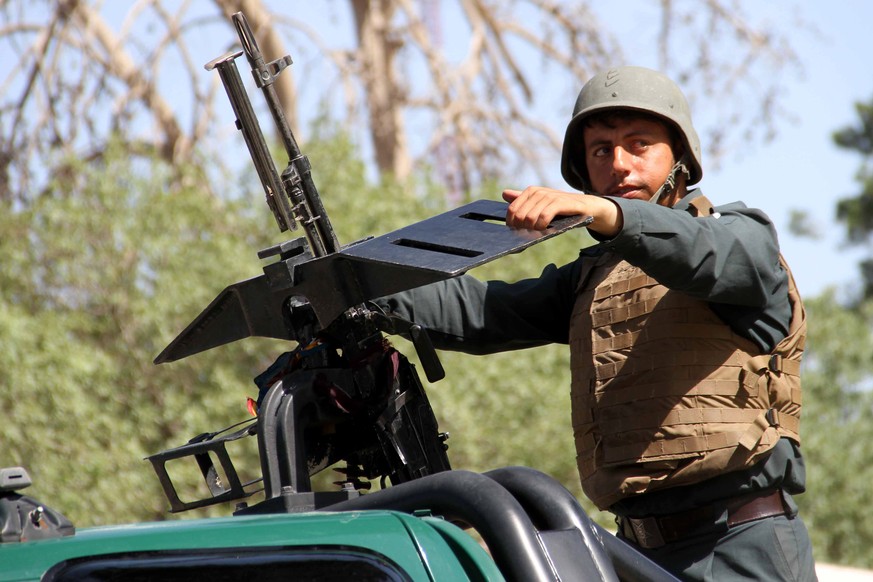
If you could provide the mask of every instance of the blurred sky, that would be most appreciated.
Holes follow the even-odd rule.
[[[784,82],[781,105],[792,118],[779,120],[775,139],[767,143],[756,142],[729,152],[715,165],[704,157],[704,177],[699,187],[716,204],[739,200],[764,210],[773,220],[778,231],[783,252],[794,273],[801,294],[806,297],[818,295],[829,287],[836,288],[838,297],[847,298],[860,287],[858,264],[868,249],[844,246],[844,226],[834,220],[837,199],[855,195],[861,190],[854,178],[861,164],[861,157],[855,153],[837,148],[830,137],[835,130],[858,123],[854,103],[873,99],[873,35],[869,32],[873,17],[873,3],[866,0],[846,0],[790,2],[783,0],[776,2],[742,2],[742,8],[753,23],[776,22],[780,31],[790,30],[795,19],[801,19],[806,26],[796,28],[789,38],[802,66],[802,71],[786,71],[778,77]],[[650,0],[624,0],[620,2],[593,2],[598,13],[622,46],[639,46],[641,37],[646,31],[621,24],[628,10],[652,10]],[[799,237],[789,233],[789,221],[792,209],[806,212],[820,235],[816,240]],[[699,128],[711,115],[719,116],[718,110],[698,102],[691,106]],[[625,53],[626,63],[654,67],[658,65],[653,55]],[[653,22],[650,32],[657,30],[657,22]]]
[[[765,210],[776,224],[784,254],[792,268],[802,294],[810,298],[833,286],[843,298],[860,285],[857,264],[866,250],[842,246],[844,227],[835,220],[836,200],[855,194],[861,189],[854,178],[862,159],[855,153],[836,148],[830,134],[845,126],[858,124],[853,104],[873,98],[873,34],[869,33],[873,15],[873,1],[849,0],[781,2],[742,2],[743,10],[754,23],[776,22],[780,31],[795,30],[789,37],[803,71],[786,71],[778,77],[784,81],[781,105],[792,118],[779,121],[777,138],[766,144],[759,142],[729,153],[715,166],[704,159],[705,175],[700,187],[716,204],[739,200]],[[655,13],[653,0],[593,1],[593,5],[602,22],[623,48],[646,45],[645,37],[657,34],[657,21],[639,17],[639,13]],[[331,11],[301,6],[295,16],[318,29],[335,26],[339,37],[353,38],[342,3],[330,3]],[[550,111],[543,111],[544,118],[561,136],[582,80],[570,96],[546,84],[534,89],[551,97]],[[467,30],[458,30],[455,2],[443,2],[440,10],[445,50],[466,52]],[[792,209],[807,212],[821,237],[815,240],[793,236],[788,229]],[[649,51],[625,50],[625,63],[656,67],[654,44]],[[547,170],[556,187],[564,187],[556,158]],[[715,109],[701,106],[702,114],[694,113],[699,126],[707,115],[719,115]],[[807,26],[794,29],[792,24],[799,17]],[[312,72],[297,71],[298,80]]]
[[[790,30],[796,16],[817,28],[818,34],[799,28],[790,39],[804,70],[798,75],[794,70],[778,76],[785,82],[781,105],[794,119],[780,121],[776,138],[768,144],[757,142],[726,155],[717,167],[704,159],[705,173],[701,188],[716,204],[737,200],[764,209],[776,223],[784,253],[795,274],[801,293],[808,298],[834,286],[840,294],[847,294],[860,285],[857,264],[867,250],[842,246],[844,227],[835,221],[835,201],[860,191],[854,178],[862,160],[857,154],[836,148],[831,138],[832,131],[858,122],[853,104],[873,98],[873,34],[869,33],[873,16],[873,3],[866,0],[796,1],[781,0],[777,2],[746,1],[740,4],[753,22],[776,22],[780,31]],[[651,46],[651,50],[626,49],[625,63],[656,67],[655,46],[645,38],[657,34],[657,19],[640,18],[639,14],[656,14],[654,0],[596,0],[592,3],[607,29],[623,47]],[[318,32],[333,47],[352,47],[355,41],[346,2],[296,2],[285,4],[280,0],[267,0],[268,4]],[[297,89],[301,91],[301,103],[313,103],[325,90],[342,91],[335,81],[325,77],[328,66],[306,54],[293,46]],[[576,95],[584,79],[570,93],[549,84],[547,73],[543,85],[536,86],[534,92],[547,97],[542,118],[561,136]],[[432,2],[438,9],[445,50],[466,52],[467,30],[458,30],[457,2]],[[231,46],[235,39],[225,30],[219,39],[211,28],[192,46],[194,62],[207,62]],[[792,209],[806,211],[821,236],[817,241],[792,235],[788,228]],[[127,2],[106,3],[103,10],[112,22],[119,24],[131,6]],[[563,187],[556,157],[546,168],[550,186]],[[718,111],[693,105],[698,127]],[[371,148],[365,136],[359,136],[364,156]],[[177,94],[180,110],[191,96]],[[523,187],[521,176],[519,183],[506,186]]]
[[[765,209],[777,225],[783,251],[796,277],[799,289],[804,296],[816,295],[831,285],[842,293],[859,283],[857,264],[863,255],[862,249],[844,249],[844,227],[835,221],[835,205],[839,198],[855,195],[861,188],[854,178],[861,164],[861,156],[834,146],[831,136],[834,130],[859,123],[854,103],[873,99],[873,35],[869,32],[873,17],[873,3],[863,0],[836,0],[828,2],[803,2],[804,17],[820,28],[822,39],[816,40],[805,34],[795,46],[804,67],[804,77],[788,84],[785,105],[797,118],[796,123],[781,126],[773,143],[753,148],[753,152],[727,156],[720,169],[708,173],[700,186],[713,199],[742,198],[749,204]],[[792,208],[806,210],[821,234],[820,240],[799,239],[788,232],[789,213]]]

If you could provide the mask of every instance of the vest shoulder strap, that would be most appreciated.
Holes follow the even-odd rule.
[[[706,217],[716,214],[712,203],[706,196],[701,195],[689,201],[690,206],[689,211],[696,217],[702,216]]]

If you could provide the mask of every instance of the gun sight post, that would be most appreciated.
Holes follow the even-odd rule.
[[[267,203],[273,214],[281,231],[296,229],[296,223],[292,206],[284,193],[283,186],[264,138],[258,121],[241,79],[235,60],[242,52],[230,52],[204,65],[205,70],[217,70],[224,86],[237,120],[237,126],[242,133],[256,170],[265,192]]]
[[[244,51],[249,62],[256,85],[263,91],[268,107],[273,118],[281,140],[289,158],[288,165],[281,175],[284,196],[290,200],[296,219],[301,222],[309,242],[312,255],[318,257],[338,252],[340,246],[311,176],[311,167],[308,159],[301,151],[288,123],[274,85],[275,78],[292,62],[288,55],[269,63],[265,61],[246,18],[242,12],[238,12],[231,16]]]

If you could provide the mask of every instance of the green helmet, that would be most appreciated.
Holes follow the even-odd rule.
[[[700,140],[692,124],[689,106],[685,97],[677,85],[663,74],[646,68],[631,66],[625,66],[612,69],[594,76],[583,87],[576,101],[572,117],[566,131],[563,147],[561,166],[562,175],[569,185],[580,190],[590,189],[587,168],[585,164],[583,134],[584,120],[593,114],[612,109],[637,111],[654,115],[667,121],[677,130],[685,146],[685,162],[690,175],[688,185],[698,183],[702,177]]]

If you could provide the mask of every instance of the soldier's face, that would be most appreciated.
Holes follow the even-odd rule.
[[[583,129],[586,162],[590,181],[595,194],[645,200],[651,199],[665,181],[675,163],[670,132],[666,125],[655,120],[635,117],[616,117],[601,121],[594,121]],[[674,200],[659,200],[660,203],[672,205]]]

